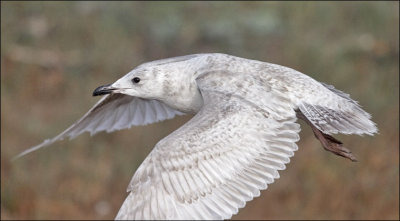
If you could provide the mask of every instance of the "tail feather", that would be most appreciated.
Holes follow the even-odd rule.
[[[338,101],[339,99],[341,104],[337,108],[327,107],[316,104],[311,104],[303,102],[299,106],[300,110],[311,123],[325,134],[335,134],[339,133],[348,134],[359,134],[357,135],[365,134],[372,135],[378,132],[378,130],[375,123],[371,121],[371,115],[363,110],[357,102],[350,98],[349,94],[343,92],[334,88],[333,86],[321,83],[327,88],[338,96]]]
[[[366,134],[371,135],[378,132],[375,123],[370,120],[370,115],[365,112],[359,108],[355,108],[344,110],[335,110],[325,107],[316,105],[312,105],[304,103],[298,107],[301,111],[313,125],[323,132],[327,134],[335,134],[339,133],[348,134],[359,134],[357,135]]]

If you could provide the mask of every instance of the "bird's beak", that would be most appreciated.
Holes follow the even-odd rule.
[[[111,86],[111,84],[106,84],[108,85],[104,85],[97,88],[93,91],[93,96],[97,96],[102,95],[109,94],[113,91],[117,89],[117,88]]]

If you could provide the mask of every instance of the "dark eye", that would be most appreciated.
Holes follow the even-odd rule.
[[[133,83],[139,83],[140,82],[140,78],[138,77],[134,77],[132,80]]]

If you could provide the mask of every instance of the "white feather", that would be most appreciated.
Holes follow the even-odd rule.
[[[146,96],[159,98],[148,100],[138,97],[120,94],[112,94],[104,97],[78,121],[59,135],[21,153],[20,156],[68,137],[72,138],[86,131],[92,134],[102,131],[110,132],[134,126],[152,123],[171,118],[184,112],[198,111],[191,120],[159,142],[137,170],[128,186],[129,193],[115,219],[228,219],[249,201],[260,195],[260,190],[265,189],[279,177],[278,170],[284,170],[297,149],[300,128],[296,121],[296,111],[301,111],[312,124],[324,133],[367,134],[377,133],[377,129],[370,116],[347,94],[336,89],[332,86],[321,83],[295,70],[278,65],[221,54],[198,54],[160,60],[141,65],[115,83],[129,87],[132,83],[130,78],[138,72],[156,68],[151,73],[156,73],[150,81],[154,85],[164,79],[158,86],[165,86],[164,91],[159,88],[151,88]]]

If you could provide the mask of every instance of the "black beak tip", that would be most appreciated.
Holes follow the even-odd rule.
[[[98,87],[94,90],[92,95],[94,96],[98,96],[102,95],[109,94],[114,90],[114,88],[110,88],[111,83],[107,85],[100,86]]]

